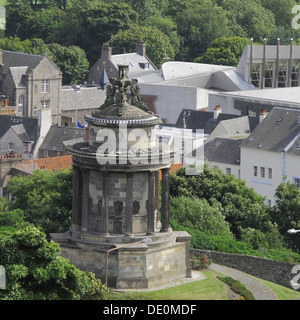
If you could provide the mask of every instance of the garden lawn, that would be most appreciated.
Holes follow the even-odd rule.
[[[219,273],[212,270],[204,270],[206,271],[201,271],[207,278],[199,281],[191,282],[184,284],[168,288],[155,291],[133,292],[118,292],[114,291],[109,295],[108,300],[227,300],[228,288],[226,284],[219,280],[214,277]]]

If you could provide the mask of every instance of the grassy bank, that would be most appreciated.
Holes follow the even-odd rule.
[[[153,291],[130,291],[122,292],[112,291],[107,300],[228,300],[228,292],[229,286],[217,278],[220,274],[212,270],[208,269],[200,272],[207,278],[202,280],[188,283],[164,289]],[[294,292],[293,290],[276,284],[261,280],[263,283],[271,288],[277,296],[279,300],[292,300],[297,298],[300,299],[300,292]]]

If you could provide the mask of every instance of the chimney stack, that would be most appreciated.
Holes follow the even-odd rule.
[[[268,114],[267,110],[263,109],[262,109],[260,113],[259,120],[259,122],[263,122],[262,121]]]
[[[214,119],[217,119],[219,115],[222,111],[221,106],[220,105],[216,105],[214,109]]]
[[[108,45],[106,44],[102,46],[101,55],[102,60],[106,61],[107,60],[111,60],[112,52],[112,48]]]
[[[139,41],[136,45],[136,53],[142,56],[146,56],[146,46],[143,42]]]

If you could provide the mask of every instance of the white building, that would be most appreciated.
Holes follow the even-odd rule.
[[[256,192],[266,197],[266,201],[270,206],[275,204],[275,192],[280,183],[285,180],[297,184],[300,188],[300,110],[275,107],[256,128],[253,132],[241,145],[241,179],[246,181],[247,185],[254,188]]]

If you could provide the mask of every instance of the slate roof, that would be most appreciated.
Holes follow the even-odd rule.
[[[22,75],[26,74],[28,67],[26,66],[24,67],[11,67],[9,68],[16,88],[25,88],[26,86],[25,82],[24,81],[24,76]]]
[[[53,150],[62,152],[64,149],[64,141],[81,138],[85,141],[86,139],[86,133],[85,129],[75,128],[71,127],[67,127],[51,126],[44,140],[39,149],[46,150]]]
[[[209,161],[218,162],[236,165],[240,165],[240,146],[243,141],[243,139],[236,140],[224,138],[216,138],[204,144],[204,154],[205,160]]]
[[[37,139],[39,135],[38,120],[39,119],[34,118],[20,117],[4,115],[0,115],[0,137],[2,137],[7,131],[10,127],[22,124],[24,128],[29,139],[29,140],[33,140],[33,141]]]
[[[41,61],[44,57],[39,55],[28,54],[24,53],[2,50],[2,64],[6,67],[22,67],[27,66],[28,68],[26,72],[27,73],[29,72],[37,66]]]
[[[25,142],[31,141],[30,140],[28,136],[27,133],[23,124],[17,124],[19,125],[14,125],[11,127],[22,141]]]
[[[297,155],[300,155],[300,110],[285,108],[275,107],[267,116],[256,128],[249,137],[245,140],[241,146],[258,150],[262,150],[276,152],[285,152]]]
[[[142,71],[147,71],[147,72],[156,70],[156,68],[146,56],[143,56],[135,52],[136,53],[128,53],[112,55],[111,57],[111,61],[115,66],[118,70],[118,65],[128,65],[129,67],[129,71],[130,77],[131,77]],[[144,64],[149,64],[149,68],[144,69]]]
[[[211,133],[219,123],[221,121],[236,118],[241,116],[237,115],[228,114],[220,113],[217,119],[214,119],[214,113],[205,111],[197,110],[183,109],[178,118],[176,122],[175,127],[182,128],[184,127],[184,122],[183,120],[184,114],[190,114],[187,116],[185,116],[185,128],[194,130],[199,129],[203,129],[205,134],[211,134]]]

